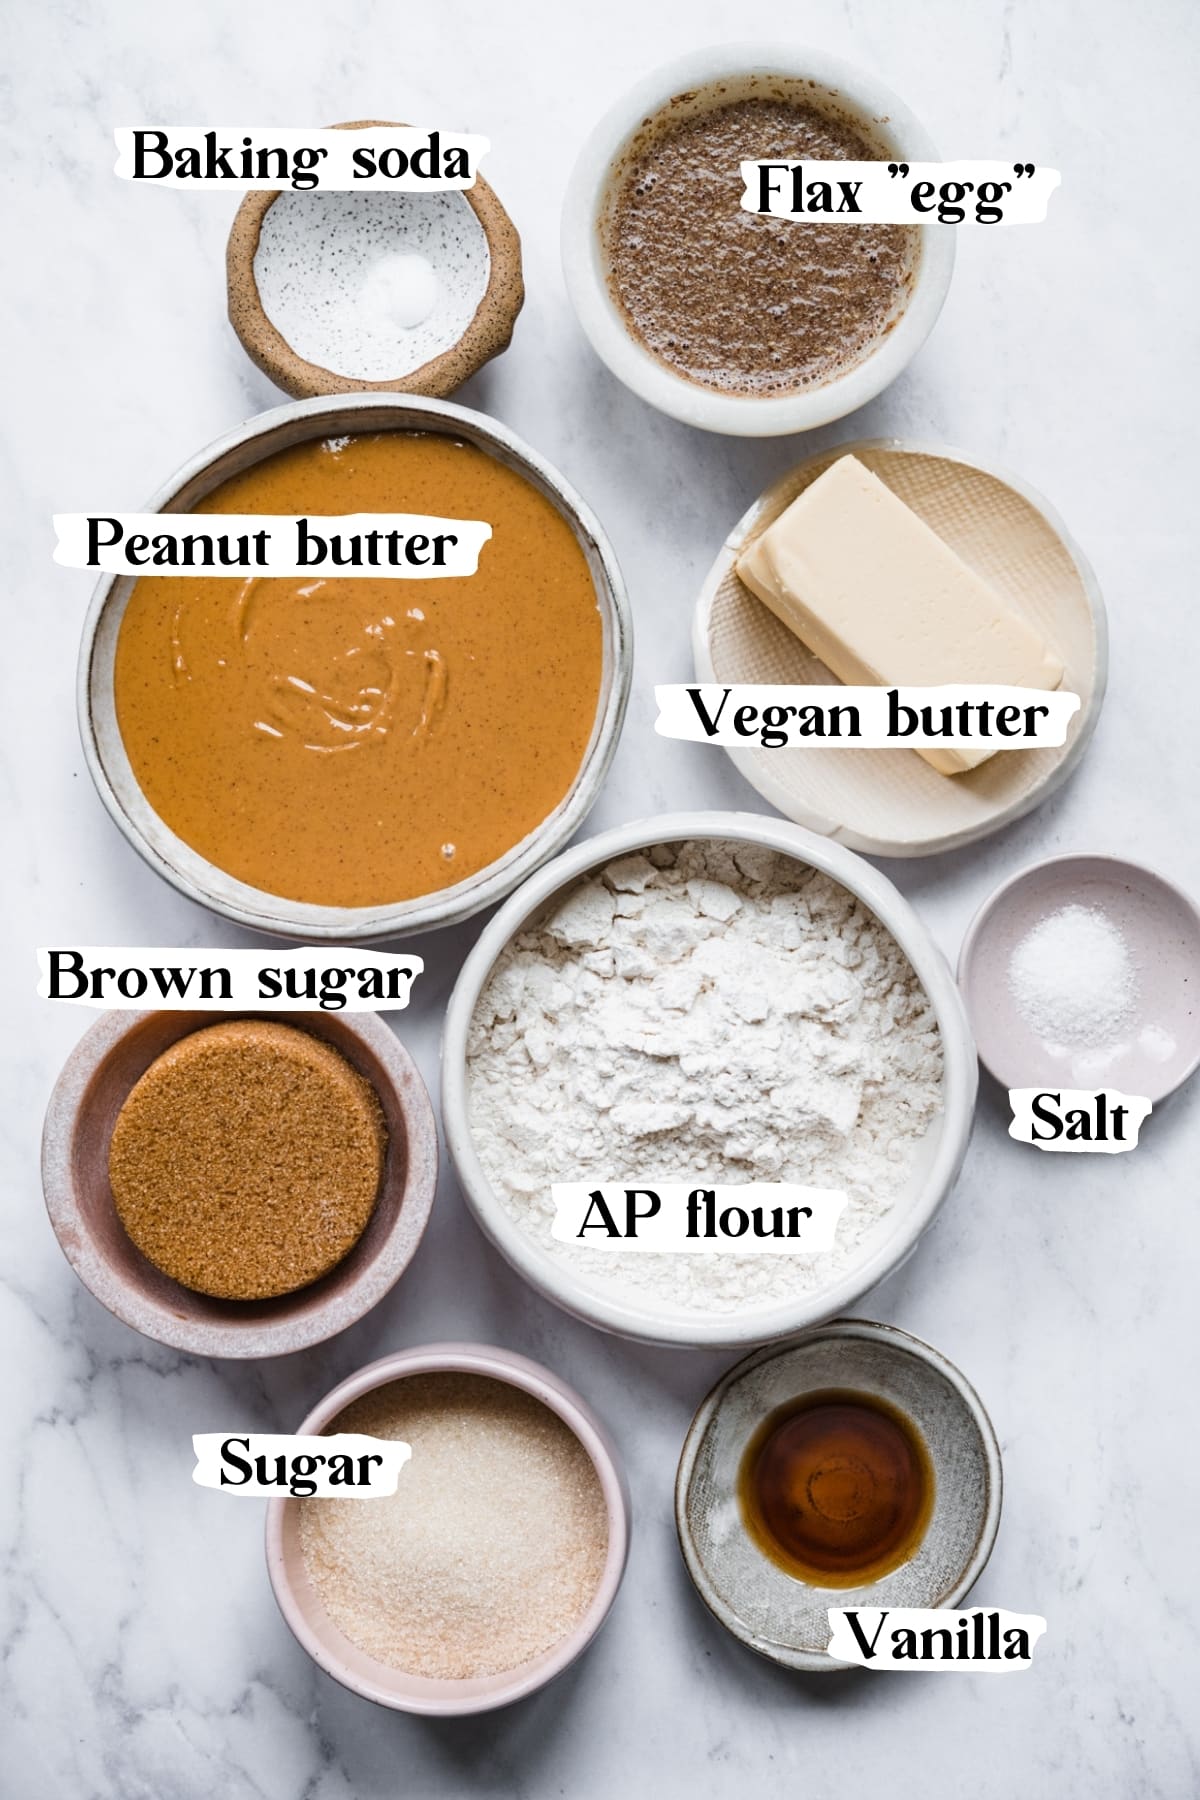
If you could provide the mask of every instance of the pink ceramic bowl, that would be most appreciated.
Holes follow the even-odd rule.
[[[1186,893],[1153,870],[1106,853],[1068,854],[1047,858],[1012,875],[985,901],[968,928],[959,956],[958,979],[984,1066],[1004,1088],[1071,1086],[1091,1090],[1106,1086],[1159,1103],[1200,1068],[1200,909]],[[1023,1017],[1008,978],[1012,959],[1027,933],[1067,906],[1080,906],[1100,916],[1123,937],[1134,971],[1134,997],[1128,1016],[1100,1043],[1080,1046],[1042,1035]]]
[[[50,1220],[64,1253],[82,1282],[111,1313],[146,1336],[180,1350],[213,1357],[251,1359],[294,1352],[326,1340],[364,1316],[392,1288],[416,1252],[432,1206],[438,1167],[437,1129],[429,1097],[415,1064],[387,1024],[374,1014],[337,1015],[318,1012],[230,1015],[207,1012],[108,1011],[87,1031],[63,1068],[47,1109],[42,1146],[43,1189]],[[320,1280],[293,1293],[262,1301],[229,1301],[206,1296],[182,1287],[148,1261],[127,1236],[117,1214],[108,1178],[108,1151],[115,1119],[131,1088],[162,1051],[197,1029],[234,1016],[260,1016],[305,1030],[336,1048],[373,1084],[385,1114],[389,1140],[378,1200],[367,1229],[349,1254]]]
[[[269,1577],[283,1617],[299,1643],[325,1672],[351,1691],[394,1710],[431,1716],[457,1716],[490,1711],[525,1697],[547,1684],[582,1654],[607,1618],[621,1583],[628,1553],[631,1508],[627,1484],[615,1443],[581,1397],[549,1370],[522,1356],[498,1348],[462,1343],[442,1343],[406,1350],[378,1360],[347,1379],[321,1400],[298,1428],[299,1435],[320,1434],[346,1407],[367,1393],[403,1377],[427,1373],[462,1372],[489,1377],[518,1388],[540,1400],[565,1422],[590,1454],[606,1504],[609,1537],[606,1560],[595,1595],[577,1626],[549,1651],[519,1667],[490,1676],[458,1680],[421,1677],[392,1668],[354,1646],[330,1620],[308,1579],[299,1539],[299,1502],[272,1498],[266,1508],[266,1552]]]

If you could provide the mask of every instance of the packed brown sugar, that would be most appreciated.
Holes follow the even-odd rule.
[[[388,577],[143,577],[131,593],[115,653],[115,699],[121,735],[138,783],[157,814],[187,845],[228,874],[272,895],[316,905],[359,906],[400,902],[456,884],[505,855],[554,811],[573,786],[593,729],[602,673],[602,623],[587,562],[568,522],[524,477],[472,446],[431,434],[391,432],[296,445],[226,482],[195,509],[201,513],[320,515],[357,512],[401,512],[486,521],[494,528],[473,576],[414,581]]]
[[[386,1126],[373,1086],[335,1048],[294,1027],[262,1020],[237,1020],[190,1033],[156,1059],[134,1086],[117,1116],[110,1145],[109,1172],[117,1212],[128,1235],[149,1260],[184,1287],[216,1297],[239,1300],[263,1299],[305,1287],[339,1263],[363,1234],[376,1204],[386,1147]]]

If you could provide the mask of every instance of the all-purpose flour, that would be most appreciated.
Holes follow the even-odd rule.
[[[760,1307],[830,1283],[863,1257],[867,1239],[906,1187],[918,1144],[941,1105],[942,1054],[935,1016],[910,964],[889,932],[841,885],[770,850],[742,843],[689,842],[628,856],[574,886],[542,921],[519,935],[501,956],[477,1007],[467,1047],[472,1135],[484,1170],[514,1220],[593,1287],[640,1303],[719,1313]],[[553,1240],[552,1182],[584,1180],[638,1185],[669,1180],[701,1183],[783,1180],[844,1189],[850,1196],[833,1253],[823,1256],[619,1255]]]

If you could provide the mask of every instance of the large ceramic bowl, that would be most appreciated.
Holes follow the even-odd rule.
[[[442,1052],[442,1101],[447,1144],[473,1214],[493,1245],[532,1286],[576,1317],[626,1338],[661,1344],[718,1347],[746,1346],[782,1339],[843,1312],[911,1255],[957,1176],[969,1142],[977,1088],[976,1052],[961,999],[950,968],[911,907],[883,875],[854,853],[789,823],[751,814],[699,811],[637,821],[579,843],[529,880],[487,924],[461,972],[447,1010]],[[771,848],[825,874],[854,894],[891,933],[919,977],[939,1023],[944,1061],[941,1110],[920,1143],[911,1179],[846,1272],[784,1302],[718,1314],[654,1303],[649,1293],[635,1304],[584,1280],[565,1259],[550,1254],[512,1218],[484,1171],[473,1140],[470,1116],[467,1046],[472,1017],[497,960],[509,942],[581,876],[621,856],[658,844],[697,839],[746,842]]]
[[[344,1381],[316,1405],[298,1429],[301,1436],[325,1432],[348,1406],[368,1393],[410,1376],[437,1373],[466,1373],[506,1383],[539,1400],[569,1427],[590,1457],[604,1497],[608,1527],[607,1553],[597,1588],[585,1613],[562,1640],[524,1665],[491,1675],[462,1679],[430,1678],[390,1667],[351,1643],[329,1617],[308,1577],[301,1546],[299,1502],[275,1498],[267,1504],[266,1547],[268,1573],[282,1616],[302,1647],[324,1671],[353,1692],[394,1710],[439,1717],[481,1713],[512,1703],[541,1688],[582,1655],[607,1618],[620,1587],[628,1552],[631,1513],[627,1483],[614,1441],[581,1397],[549,1369],[503,1349],[463,1343],[442,1343],[403,1351],[378,1360]],[[487,1545],[480,1547],[480,1582],[487,1582]]]
[[[352,398],[319,398],[293,403],[256,417],[194,456],[148,503],[145,511],[187,512],[220,484],[284,449],[314,439],[392,430],[441,434],[470,443],[522,474],[569,522],[591,570],[604,631],[601,688],[588,747],[569,792],[546,819],[502,857],[458,884],[398,903],[358,907],[323,906],[281,898],[232,877],[185,844],[154,811],[136,780],[121,738],[114,697],[114,662],[119,629],[135,578],[107,576],[96,590],[84,626],[78,677],[78,713],[85,758],[101,798],[120,830],[153,869],[189,898],[247,928],[304,941],[372,942],[460,921],[501,898],[570,839],[591,809],[613,755],[624,717],[632,667],[632,623],[624,585],[607,538],[589,509],[554,469],[505,427],[467,408],[421,398],[360,393]]]
[[[567,187],[562,220],[562,258],[569,297],[591,345],[613,374],[649,404],[684,423],[723,434],[773,437],[811,429],[841,418],[878,395],[911,361],[932,329],[947,294],[953,268],[955,233],[951,226],[921,225],[920,258],[905,305],[888,331],[865,357],[831,380],[783,396],[759,397],[721,393],[701,386],[674,371],[635,338],[611,292],[599,227],[629,143],[646,122],[669,106],[675,120],[694,115],[708,107],[783,89],[808,102],[822,100],[858,115],[879,144],[881,156],[913,163],[937,160],[937,152],[921,124],[899,98],[873,76],[822,51],[792,44],[753,43],[715,46],[689,54],[647,75],[625,94],[599,122],[583,147]]]

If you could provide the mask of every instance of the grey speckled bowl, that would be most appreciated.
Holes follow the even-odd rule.
[[[689,1429],[677,1473],[675,1507],[680,1546],[690,1575],[706,1605],[730,1632],[759,1654],[788,1668],[820,1672],[848,1667],[827,1655],[829,1606],[956,1607],[987,1564],[998,1528],[1002,1494],[1001,1459],[995,1432],[978,1396],[955,1367],[933,1348],[893,1326],[845,1318],[806,1334],[782,1349],[759,1349],[734,1367],[705,1398]],[[750,1538],[742,1521],[737,1493],[738,1471],[747,1445],[767,1414],[808,1392],[826,1389],[857,1390],[884,1399],[911,1421],[926,1445],[934,1469],[935,1497],[930,1522],[914,1557],[889,1574],[861,1588],[820,1588],[793,1577],[771,1562]]]
[[[147,504],[147,512],[187,513],[224,481],[295,445],[330,437],[390,431],[429,433],[468,443],[526,479],[569,524],[589,568],[603,632],[601,683],[589,742],[573,784],[553,811],[503,856],[460,882],[413,899],[371,906],[337,907],[293,901],[242,882],[208,861],[168,828],[141,791],[121,738],[115,699],[115,658],[121,623],[137,578],[106,574],[95,591],[83,630],[77,685],[77,710],[85,758],[101,799],[120,830],[145,861],[185,896],[252,930],[309,943],[391,942],[415,932],[461,921],[501,898],[570,840],[598,796],[623,725],[633,666],[633,629],[630,605],[615,557],[598,521],[553,467],[497,422],[453,403],[363,393],[355,398],[302,400],[255,417],[195,455]]]
[[[87,1031],[63,1068],[50,1100],[43,1133],[42,1174],[47,1211],[64,1254],[85,1286],[115,1316],[150,1338],[177,1349],[205,1356],[246,1359],[286,1354],[322,1342],[361,1318],[389,1292],[412,1259],[428,1221],[436,1184],[438,1161],[436,1125],[427,1091],[415,1064],[387,1024],[374,1014],[280,1013],[242,1015],[205,1012],[107,1012]],[[116,1211],[108,1177],[108,1150],[116,1116],[135,1083],[159,1055],[188,1033],[234,1016],[260,1016],[307,1031],[338,1049],[373,1085],[386,1117],[388,1148],[376,1206],[365,1232],[347,1256],[320,1280],[290,1294],[259,1301],[224,1301],[185,1289],[149,1262],[127,1236]]]

